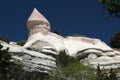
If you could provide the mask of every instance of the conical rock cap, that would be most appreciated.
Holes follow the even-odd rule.
[[[27,26],[29,30],[30,30],[36,26],[39,27],[43,27],[48,30],[50,31],[50,24],[48,20],[35,8],[34,9],[31,15],[28,19],[27,22]],[[40,26],[42,25],[47,25],[45,26]]]
[[[50,22],[38,11],[35,7],[31,15],[28,19],[28,21],[42,21],[48,23]]]

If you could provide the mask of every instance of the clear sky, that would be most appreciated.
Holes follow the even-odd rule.
[[[109,43],[110,39],[115,33],[120,31],[120,19],[112,17],[113,18],[105,19],[106,15],[103,9],[102,5],[98,4],[97,0],[0,0],[0,36],[3,36],[12,41],[16,41],[25,39],[27,37],[28,31],[26,26],[26,22],[31,13],[35,6],[49,21],[51,23],[51,27],[52,31],[58,30],[62,35],[71,35],[76,33],[78,34],[87,35],[85,36],[91,37],[98,38],[107,43]]]

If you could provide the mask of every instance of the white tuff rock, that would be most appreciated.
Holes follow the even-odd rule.
[[[0,43],[4,46],[3,49],[7,48],[5,47],[10,47],[9,52],[12,54],[13,58],[20,60],[25,66],[25,70],[32,71],[38,71],[48,73],[56,67],[56,59],[52,56],[54,55],[58,55],[60,51],[65,50],[68,55],[79,58],[81,62],[82,62],[85,64],[92,64],[95,69],[98,64],[105,68],[116,68],[120,67],[120,52],[116,51],[115,51],[103,42],[101,40],[93,38],[83,37],[77,37],[69,36],[65,38],[52,32],[50,32],[50,24],[48,20],[36,9],[34,9],[32,13],[27,22],[27,26],[29,31],[29,36],[27,41],[23,47],[16,45],[10,45],[6,43],[2,42]],[[34,50],[35,51],[27,50],[30,49]]]

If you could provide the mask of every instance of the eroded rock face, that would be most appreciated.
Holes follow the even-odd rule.
[[[27,25],[28,29],[30,32],[29,36],[30,35],[31,35],[35,33],[36,32],[43,32],[43,34],[47,34],[48,31],[50,31],[50,24],[48,20],[35,8],[34,9],[31,15],[30,16],[27,21]]]
[[[116,63],[118,68],[119,66],[120,62],[119,55],[120,57],[120,53],[119,51],[115,51],[112,49],[107,45],[105,43],[98,39],[85,37],[75,37],[69,36],[65,38],[61,36],[54,33],[50,32],[50,25],[45,25],[47,24],[45,23],[50,24],[48,20],[44,17],[35,9],[34,10],[27,22],[28,24],[31,23],[33,24],[27,25],[27,26],[29,30],[30,35],[26,43],[23,47],[26,48],[34,48],[34,49],[43,53],[45,51],[50,54],[57,55],[58,55],[60,51],[65,50],[68,55],[79,58],[81,62],[83,62],[85,64],[92,64],[95,68],[98,64],[106,68],[110,68],[108,67],[116,68],[116,64],[115,66]],[[42,21],[42,25],[41,23]]]
[[[77,37],[69,36],[65,38],[61,36],[54,33],[50,32],[50,24],[46,18],[40,13],[35,9],[34,10],[27,22],[27,26],[29,31],[29,35],[28,39],[26,43],[23,47],[15,44],[8,44],[2,41],[1,40],[0,44],[3,45],[3,49],[7,49],[5,48],[9,47],[9,52],[11,53],[12,57],[20,61],[24,65],[24,69],[27,71],[37,71],[45,73],[48,73],[54,69],[55,69],[56,65],[56,59],[53,57],[59,54],[59,52],[65,50],[65,51],[67,54],[68,55],[77,58],[86,65],[87,64],[91,64],[95,69],[98,65],[98,63],[101,67],[108,68],[116,68],[120,67],[120,52],[114,50],[107,45],[105,43],[98,39],[85,37]]]
[[[91,64],[96,68],[98,64],[102,66],[100,67],[103,68],[103,67],[108,69],[109,68],[115,68],[120,67],[120,60],[119,55],[120,57],[120,52],[116,51],[115,51],[111,48],[108,46],[103,42],[98,39],[94,39],[85,37],[70,37],[64,38],[54,33],[53,32],[52,34],[53,34],[55,35],[53,36],[50,31],[48,35],[43,35],[43,34],[39,32],[29,37],[29,39],[23,47],[27,48],[31,48],[31,46],[35,48],[39,49],[44,52],[45,51],[52,52],[50,51],[54,51],[56,52],[50,54],[58,55],[60,51],[61,51],[65,50],[68,55],[79,58],[81,62],[83,62],[85,64]],[[36,43],[34,46],[33,43]],[[44,43],[39,43],[42,42]],[[88,43],[87,41],[88,39]],[[83,41],[84,40],[86,41]]]
[[[56,59],[54,57],[46,55],[46,54],[30,50],[28,50],[22,47],[23,46],[14,45],[10,45],[2,41],[1,43],[0,41],[0,44],[4,47],[2,49],[10,48],[9,49],[9,51],[12,56],[12,58],[16,59],[17,60],[24,65],[24,68],[25,70],[30,72],[35,71],[45,73],[50,73],[52,69],[53,70],[54,70],[56,66]],[[52,51],[51,52],[52,54]]]

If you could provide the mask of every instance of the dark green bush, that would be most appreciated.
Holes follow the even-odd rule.
[[[59,35],[61,35],[60,32],[56,31],[53,31],[53,33],[55,33]]]
[[[117,16],[118,18],[120,15],[119,16],[120,10],[120,1],[118,0],[99,0],[97,1],[101,4],[104,4],[104,8],[108,13],[111,17],[113,14]]]
[[[116,33],[111,39],[110,44],[113,48],[120,48],[120,32]]]
[[[18,80],[19,76],[20,78],[20,74],[19,74],[21,70],[22,72],[22,65],[20,64],[16,64],[10,60],[12,60],[12,58],[8,51],[10,49],[8,48],[4,50],[1,50],[1,48],[4,46],[0,45],[0,76],[0,80],[12,80],[13,79]],[[18,76],[17,77],[17,75],[18,75]]]
[[[19,42],[18,40],[17,45],[23,46],[24,45],[26,41],[22,40],[20,41]]]
[[[68,65],[68,61],[69,57],[66,53],[65,51],[60,51],[59,55],[56,57],[56,64],[59,66],[64,67]]]

